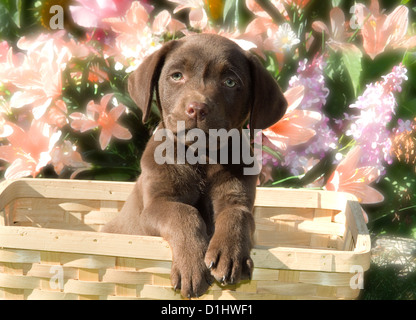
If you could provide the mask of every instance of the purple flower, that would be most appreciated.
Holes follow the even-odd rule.
[[[300,148],[299,147],[294,150],[290,150],[285,157],[284,165],[288,167],[292,174],[297,175],[305,173],[310,168],[310,164],[319,162],[329,150],[333,150],[337,147],[338,137],[329,125],[330,119],[324,114],[322,108],[326,103],[329,93],[329,89],[325,86],[324,67],[326,66],[322,55],[314,59],[309,65],[307,59],[299,62],[298,75],[292,77],[289,83],[291,87],[301,85],[305,87],[304,99],[301,101],[300,109],[312,109],[320,112],[322,116],[322,120],[318,123],[314,125],[312,129],[317,133],[313,138]]]
[[[324,67],[326,66],[322,55],[313,59],[309,64],[307,59],[299,62],[299,66],[297,70],[298,74],[292,77],[289,82],[289,88],[300,86],[304,86],[304,96],[298,108],[300,109],[318,112],[322,115],[322,120],[310,127],[315,131],[315,136],[305,143],[288,148],[285,152],[283,161],[279,161],[269,154],[263,152],[263,164],[271,164],[274,166],[282,165],[288,168],[292,174],[299,175],[304,173],[325,156],[328,151],[337,148],[338,137],[329,125],[330,119],[324,115],[322,109],[326,102],[329,94],[329,89],[325,86]],[[263,144],[273,149],[273,144],[268,145],[266,140]]]
[[[327,98],[329,94],[329,89],[325,87],[325,80],[323,72],[324,68],[326,64],[323,59],[323,55],[314,59],[311,64],[307,64],[308,60],[304,59],[305,60],[299,62],[299,66],[297,70],[298,75],[292,77],[289,82],[290,87],[295,87],[301,85],[305,87],[305,95],[301,107],[303,109],[308,109],[312,108],[320,110],[325,103]]]
[[[398,119],[398,127],[393,130],[396,134],[399,134],[405,132],[411,131],[413,130],[412,123],[410,120],[405,120],[405,121],[402,119]]]
[[[346,132],[346,136],[351,136],[362,147],[363,153],[360,161],[363,166],[373,166],[380,170],[382,176],[385,172],[384,161],[391,165],[392,161],[390,150],[392,143],[390,139],[391,132],[387,128],[388,123],[390,122],[395,111],[397,104],[394,96],[394,92],[400,92],[402,82],[407,80],[406,68],[401,64],[393,68],[392,72],[387,75],[382,77],[383,81],[368,85],[362,96],[358,97],[357,101],[349,107],[359,109],[359,113],[350,117],[352,122]]]

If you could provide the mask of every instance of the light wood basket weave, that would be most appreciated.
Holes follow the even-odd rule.
[[[180,294],[174,292],[170,284],[171,250],[163,239],[155,237],[107,234],[98,232],[101,227],[118,213],[133,187],[133,183],[35,179],[23,179],[11,182],[3,182],[0,186],[0,298],[5,299],[181,299]],[[251,254],[255,267],[252,279],[237,285],[221,287],[217,282],[200,299],[356,299],[360,291],[359,281],[360,271],[368,270],[370,261],[370,240],[360,207],[353,196],[342,193],[287,189],[258,188],[255,205],[256,232],[255,237],[256,245]]]

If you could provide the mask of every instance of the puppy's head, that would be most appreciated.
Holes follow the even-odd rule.
[[[154,91],[162,117],[164,127],[176,133],[178,121],[184,121],[186,129],[199,128],[206,132],[210,129],[223,129],[241,128],[249,117],[251,129],[265,129],[279,120],[286,111],[287,103],[277,83],[263,67],[256,57],[249,53],[244,51],[236,44],[230,40],[217,35],[207,34],[199,34],[168,42],[162,48],[145,59],[136,71],[129,77],[128,84],[129,94],[143,112],[143,122],[147,120],[149,114]]]

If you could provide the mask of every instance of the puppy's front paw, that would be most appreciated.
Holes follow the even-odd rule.
[[[224,285],[237,283],[241,280],[247,279],[251,279],[251,275],[253,270],[254,265],[252,260],[250,257],[250,245],[248,241],[241,241],[231,236],[225,236],[220,234],[216,235],[214,233],[214,237],[211,240],[204,260],[207,267],[218,282]]]
[[[205,293],[210,286],[212,285],[213,279],[207,267],[206,267],[202,258],[197,259],[191,254],[187,255],[181,255],[173,258],[171,273],[171,282],[175,291],[180,289],[181,295],[185,298],[189,298],[198,297]]]

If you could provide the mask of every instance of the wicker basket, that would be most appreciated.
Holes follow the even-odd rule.
[[[132,183],[63,180],[23,179],[12,182],[3,182],[0,188],[0,298],[7,299],[181,299],[180,294],[175,293],[170,284],[171,251],[164,239],[153,237],[107,234],[97,232],[100,227],[116,215],[133,187]],[[223,287],[215,283],[201,299],[351,299],[359,296],[362,272],[368,269],[370,261],[370,238],[359,206],[354,197],[348,194],[318,191],[258,188],[255,206],[256,230],[256,245],[252,252],[255,268],[252,279],[237,285]]]

